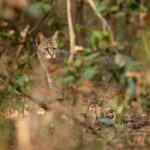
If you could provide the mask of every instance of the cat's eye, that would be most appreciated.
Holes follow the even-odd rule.
[[[48,49],[49,48],[44,48],[45,51],[49,52]]]

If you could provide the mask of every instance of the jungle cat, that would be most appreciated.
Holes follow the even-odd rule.
[[[66,58],[67,58],[69,54],[68,52],[64,50],[60,50],[58,46],[58,31],[57,31],[49,38],[47,38],[40,32],[37,34],[36,39],[37,52],[38,58],[43,70],[44,70],[45,74],[47,77],[48,84],[50,88],[54,88],[52,87],[56,86],[55,80],[60,76],[63,74],[64,66],[64,62]]]

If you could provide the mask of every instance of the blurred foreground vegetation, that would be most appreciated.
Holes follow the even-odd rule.
[[[70,52],[70,31],[68,25],[68,21],[67,0],[0,0],[0,131],[0,150],[17,149],[22,150],[27,149],[31,150],[46,149],[54,150],[61,149],[69,150],[78,149],[93,150],[106,149],[148,149],[150,145],[150,119],[149,115],[150,111],[150,73],[149,69],[150,61],[150,31],[149,27],[150,23],[150,5],[149,0],[71,0],[71,10],[73,26],[75,33],[74,58],[70,61],[66,60],[65,65],[65,74],[59,77],[56,81],[61,88],[50,91],[42,86],[43,77],[36,51],[37,49],[35,41],[37,32],[42,32],[49,38],[55,31],[59,31],[59,48]],[[65,97],[63,101],[57,101],[56,98],[59,93],[60,89],[63,89]]]

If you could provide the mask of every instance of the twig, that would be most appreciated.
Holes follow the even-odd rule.
[[[23,92],[24,91],[18,90],[21,94],[28,98],[28,100],[29,100],[35,103],[42,108],[47,111],[48,110],[50,110],[50,107],[45,103],[43,102],[45,101],[38,100],[36,99],[32,96]]]
[[[71,1],[69,0],[67,0],[67,15],[68,21],[69,31],[70,45],[70,50],[69,63],[72,62],[74,56],[75,50],[75,33],[73,27],[72,19],[71,14]]]
[[[37,30],[43,23],[49,15],[51,11],[50,9],[43,17],[42,19],[41,17],[41,19],[31,30],[29,34],[31,34]]]
[[[106,30],[110,32],[111,34],[111,38],[113,42],[113,36],[111,28],[106,19],[99,13],[97,13],[96,6],[93,0],[87,0],[87,1],[93,10],[95,12],[96,12],[97,17],[99,18],[102,23],[103,30],[105,30],[106,32]]]
[[[41,18],[41,19],[31,30],[29,34],[30,34],[36,31],[43,23],[47,18],[51,12],[52,10],[50,10]],[[54,0],[51,5],[51,7],[53,10],[54,5],[55,5],[56,1]]]
[[[102,23],[104,31],[105,30],[110,30],[110,26],[109,25],[105,19],[100,13],[96,13],[96,14]],[[93,0],[88,0],[89,5],[90,5],[94,12],[98,12],[96,10],[96,6]]]

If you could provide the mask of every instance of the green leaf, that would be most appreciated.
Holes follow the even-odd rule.
[[[48,3],[42,2],[36,2],[36,3],[29,5],[26,10],[27,14],[28,14],[34,18],[39,18],[43,16],[45,11],[45,14],[47,12],[51,9],[50,5]]]
[[[48,12],[51,8],[49,4],[44,2],[38,2],[32,5],[38,8],[40,8],[46,12]]]
[[[83,62],[79,59],[78,58],[75,62],[75,66],[77,67],[81,67],[82,63]]]
[[[25,75],[20,76],[15,82],[18,86],[24,86],[29,80],[28,76],[24,74]]]
[[[107,8],[109,7],[102,5],[100,7],[99,5],[96,9],[96,14],[103,13],[107,11],[108,9]]]
[[[69,67],[68,70],[68,74],[75,74],[76,73],[76,69],[73,67]]]
[[[141,10],[145,12],[148,12],[149,9],[148,6],[146,6],[142,4],[141,3],[140,8]]]
[[[106,125],[109,126],[113,126],[114,124],[113,120],[109,118],[100,118],[100,122],[101,122]]]
[[[8,91],[10,94],[17,95],[21,95],[21,93],[14,87],[10,85],[8,87]]]
[[[91,53],[91,49],[89,48],[84,48],[83,52],[81,53],[85,56],[86,56],[90,54]]]
[[[142,102],[141,100],[142,104],[142,108],[144,112],[150,113],[150,100],[146,97],[142,97]]]
[[[141,71],[143,69],[141,67],[142,63],[135,61],[129,61],[127,66],[127,70],[130,71]]]
[[[70,75],[68,76],[64,78],[63,78],[61,82],[64,83],[71,83],[75,80],[74,76]]]
[[[129,57],[124,55],[118,54],[115,56],[115,62],[119,67],[123,67],[127,65],[127,63],[132,59]]]
[[[118,6],[112,6],[111,8],[110,6],[109,12],[112,12],[113,13],[118,11],[118,9],[119,11]]]
[[[123,104],[122,104],[119,106],[118,107],[116,110],[116,112],[118,116],[122,116],[124,108]]]
[[[86,58],[89,60],[90,61],[96,60],[99,56],[99,53],[94,53],[90,55]]]
[[[131,99],[136,97],[136,82],[134,80],[130,80],[129,83],[129,85],[128,86],[130,91],[129,96]]]
[[[93,78],[96,74],[96,69],[94,68],[87,68],[84,72],[82,78],[83,76],[83,79],[89,80]]]
[[[2,31],[0,33],[0,37],[4,37],[4,38],[8,37],[8,32]]]
[[[129,4],[128,7],[132,9],[136,9],[139,8],[140,4],[140,1],[136,0],[132,0]]]
[[[10,106],[15,110],[19,110],[23,108],[23,104],[19,103],[15,102],[17,103],[14,103]]]
[[[94,32],[93,30],[90,36],[90,42],[92,46],[92,47],[95,51],[99,46],[103,44],[110,39],[110,33],[106,31],[102,31],[96,30]]]

